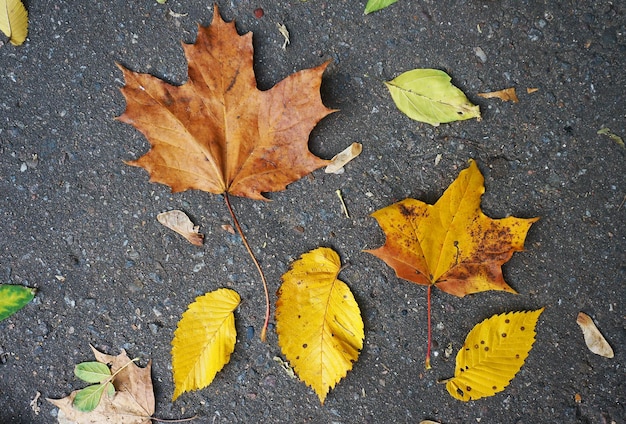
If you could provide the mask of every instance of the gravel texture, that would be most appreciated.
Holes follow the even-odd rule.
[[[287,375],[273,357],[281,354],[273,328],[265,344],[258,339],[264,311],[262,287],[239,238],[220,227],[232,223],[222,198],[200,192],[171,193],[166,186],[149,183],[146,171],[123,164],[148,150],[146,139],[130,126],[113,120],[124,111],[121,74],[115,63],[180,84],[186,81],[186,65],[180,42],[194,42],[198,24],[210,24],[213,4],[200,0],[72,2],[26,0],[31,26],[27,42],[19,48],[5,43],[0,54],[0,282],[37,287],[36,300],[0,324],[0,423],[54,423],[58,411],[43,398],[60,398],[85,385],[72,376],[74,364],[92,359],[89,343],[114,356],[123,348],[144,365],[152,358],[157,417],[175,419],[198,414],[197,423],[416,423],[426,418],[446,423],[626,423],[624,373],[626,250],[626,149],[596,131],[606,126],[626,140],[626,7],[622,2],[401,0],[384,11],[364,16],[365,0],[217,1],[225,20],[236,20],[239,32],[254,32],[255,68],[259,87],[266,90],[291,73],[332,60],[321,87],[325,105],[341,110],[324,119],[311,134],[310,150],[328,159],[354,141],[363,142],[364,152],[339,176],[317,171],[262,202],[233,198],[234,206],[274,291],[292,260],[318,246],[334,247],[347,265],[341,274],[359,301],[365,323],[365,346],[352,372],[332,390],[323,406],[308,387]],[[422,367],[426,349],[426,289],[398,279],[387,265],[361,250],[380,246],[385,238],[370,213],[408,196],[433,203],[473,157],[487,179],[482,208],[489,217],[542,217],[529,231],[525,252],[516,253],[505,267],[505,279],[520,295],[490,292],[459,299],[435,290],[433,300],[435,355],[429,372]],[[467,404],[453,399],[437,381],[454,375],[454,356],[444,354],[449,345],[456,351],[473,325],[494,313],[543,307],[536,342],[525,365],[504,393]],[[230,362],[207,389],[182,395],[174,404],[169,343],[182,313],[195,297],[222,286],[237,289],[243,301],[236,313],[238,342]],[[382,82],[417,67],[444,69],[482,111],[484,118],[435,127],[411,121],[397,110]],[[195,247],[156,222],[156,214],[169,209],[184,209],[207,236],[204,248]],[[592,316],[615,350],[615,359],[600,358],[587,350],[575,319],[580,310]],[[477,93],[517,87],[518,104],[478,98]],[[285,24],[292,40],[284,51],[277,23]],[[351,217],[343,216],[337,190],[342,194]]]

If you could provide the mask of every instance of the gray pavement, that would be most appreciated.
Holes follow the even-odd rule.
[[[138,131],[113,119],[124,111],[121,75],[115,63],[180,84],[186,81],[186,64],[179,41],[194,42],[198,23],[210,24],[213,4],[199,0],[78,2],[41,0],[25,2],[30,14],[30,36],[22,47],[0,46],[0,282],[37,287],[37,299],[0,325],[0,423],[56,423],[56,409],[42,398],[59,398],[84,385],[73,376],[74,364],[92,359],[89,343],[112,355],[124,348],[143,365],[152,358],[157,417],[175,419],[198,414],[198,423],[416,423],[426,418],[446,423],[626,423],[624,374],[626,237],[626,150],[596,131],[605,126],[626,140],[626,6],[621,2],[400,0],[384,11],[363,17],[364,0],[218,1],[225,20],[235,19],[240,33],[254,32],[255,68],[259,87],[266,90],[291,73],[332,60],[321,87],[326,106],[341,110],[324,119],[311,134],[310,148],[321,157],[329,158],[354,141],[363,142],[364,152],[341,176],[314,172],[264,203],[234,198],[234,206],[274,291],[291,261],[317,246],[334,247],[348,266],[341,273],[360,305],[365,323],[365,346],[352,372],[333,389],[322,407],[312,390],[287,375],[272,358],[280,354],[274,330],[264,345],[258,338],[265,304],[256,272],[239,239],[220,228],[231,222],[221,197],[199,192],[172,194],[166,186],[149,183],[147,173],[122,162],[140,157],[150,146]],[[505,279],[520,295],[490,292],[459,299],[435,290],[433,300],[434,339],[437,347],[431,371],[422,368],[426,347],[426,289],[397,279],[389,267],[361,250],[382,245],[384,237],[370,213],[408,196],[433,203],[472,157],[476,159],[487,180],[482,209],[490,216],[542,217],[529,232],[525,248],[505,266]],[[536,342],[523,368],[507,389],[493,397],[465,404],[452,398],[437,381],[454,375],[454,356],[444,355],[449,344],[456,351],[473,325],[494,313],[543,307]],[[232,359],[209,388],[183,395],[173,404],[170,345],[179,317],[196,296],[219,287],[235,288],[244,301],[236,313],[238,340]],[[417,67],[444,69],[483,113],[483,119],[433,127],[409,120],[396,109],[382,82]],[[194,247],[156,222],[158,212],[183,208],[207,236],[204,248]],[[615,350],[615,359],[600,358],[587,350],[575,319],[580,310],[592,316]],[[479,98],[476,94],[516,86],[520,100],[517,104]],[[283,51],[278,22],[287,26],[292,43]],[[351,216],[344,217],[335,191],[340,189]],[[254,17],[256,8],[264,9],[264,17]]]

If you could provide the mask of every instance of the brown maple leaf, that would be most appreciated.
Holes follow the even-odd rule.
[[[515,291],[504,280],[501,266],[509,260],[515,251],[523,250],[524,241],[530,226],[540,218],[525,219],[513,217],[494,219],[487,217],[480,209],[481,197],[485,190],[483,177],[473,159],[468,169],[463,170],[434,206],[414,199],[407,199],[379,210],[372,214],[386,234],[386,242],[381,248],[366,251],[378,257],[395,270],[397,277],[419,284],[428,286],[428,320],[430,325],[430,288],[435,286],[448,293],[461,297],[473,293],[489,290]]]
[[[265,199],[261,193],[282,190],[290,183],[327,164],[308,150],[308,135],[318,122],[333,111],[323,105],[319,91],[322,75],[328,63],[292,74],[266,92],[258,90],[253,69],[252,33],[238,36],[234,23],[223,22],[216,4],[212,25],[200,28],[195,44],[182,44],[187,59],[189,80],[181,86],[173,86],[151,75],[135,73],[121,66],[126,84],[121,90],[127,102],[127,110],[117,119],[134,126],[146,136],[153,147],[148,153],[129,164],[145,168],[150,173],[151,181],[166,184],[175,192],[197,189],[217,194],[227,193],[254,199]]]
[[[75,423],[79,424],[96,423],[127,424],[150,424],[152,415],[155,410],[155,402],[151,377],[151,360],[145,368],[141,368],[132,363],[124,350],[117,356],[106,355],[91,347],[98,362],[109,364],[113,375],[120,370],[112,381],[116,391],[113,397],[104,395],[96,408],[89,412],[82,412],[72,406],[78,389],[63,399],[47,399],[59,408],[58,423]]]
[[[320,120],[335,111],[324,106],[319,92],[322,75],[329,61],[315,68],[293,73],[266,92],[257,88],[253,67],[252,33],[238,36],[234,23],[223,22],[216,4],[211,26],[199,28],[196,43],[182,45],[188,62],[188,81],[180,86],[173,86],[151,75],[132,72],[121,66],[126,84],[121,90],[127,102],[126,111],[117,119],[132,125],[144,134],[152,146],[147,154],[128,164],[141,167],[149,172],[151,181],[166,184],[175,192],[197,189],[216,194],[223,194],[227,206],[242,240],[262,279],[266,301],[265,323],[261,332],[261,340],[265,339],[270,313],[269,295],[265,277],[241,229],[229,200],[228,194],[260,200],[267,200],[261,193],[284,190],[288,184],[329,163],[311,153],[308,148],[309,133]]]

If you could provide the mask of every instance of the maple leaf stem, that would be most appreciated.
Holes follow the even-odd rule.
[[[427,350],[425,362],[425,369],[431,369],[430,361],[431,351],[431,289],[432,285],[428,285],[427,290],[427,334],[428,332],[427,339],[428,337],[427,346]]]
[[[265,342],[267,330],[269,324],[270,312],[270,302],[267,281],[260,265],[248,243],[231,205],[228,194],[225,191],[224,196],[226,205],[230,213],[236,228],[241,237],[245,247],[256,267],[261,278],[263,285],[266,303],[265,321],[260,335],[261,341]]]

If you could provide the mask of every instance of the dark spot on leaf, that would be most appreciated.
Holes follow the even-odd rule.
[[[465,370],[462,368],[460,368],[460,372],[464,372]]]
[[[296,360],[299,360],[300,359],[299,354],[297,357],[296,355]]]
[[[464,396],[464,392],[459,388],[457,388],[457,392],[459,395],[460,396]]]
[[[518,355],[517,353],[515,357],[517,358],[515,359],[517,359],[521,358],[520,357],[519,353]]]
[[[470,386],[467,386],[466,388],[466,392],[467,390],[468,392],[472,390]]]
[[[489,351],[489,347],[485,347],[484,349],[485,351]]]
[[[480,345],[482,345],[486,344],[485,343],[484,339],[483,341],[482,339],[480,343],[482,344]]]
[[[475,344],[474,347],[476,349],[479,347],[478,344]]]
[[[468,351],[471,349],[467,348],[464,350]]]
[[[492,386],[492,390],[495,390],[493,391],[497,390],[497,387],[496,386]]]
[[[404,204],[401,203],[397,206],[399,206],[400,212],[404,217],[409,218],[415,215],[415,213],[414,209],[407,208]]]
[[[525,329],[525,327],[523,326],[519,329],[522,331],[526,330]]]
[[[507,319],[506,318],[505,323],[509,324],[507,323],[510,323],[510,321],[511,320]]]
[[[307,345],[306,343],[302,345],[303,348],[307,348],[308,347],[308,343]]]
[[[469,366],[466,365],[465,368],[467,371],[469,368]]]
[[[502,333],[501,336],[502,337],[504,338],[508,336],[507,335],[506,333]]]

